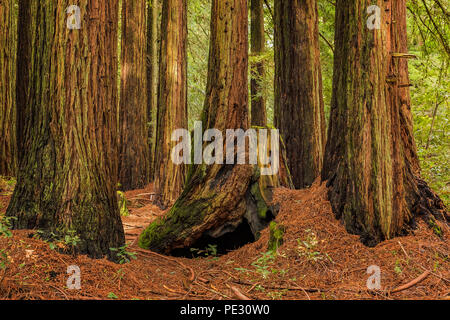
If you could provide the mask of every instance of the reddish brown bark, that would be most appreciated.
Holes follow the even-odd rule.
[[[15,218],[14,229],[41,229],[47,238],[54,234],[59,238],[72,232],[81,240],[77,250],[94,258],[100,258],[106,255],[113,258],[110,248],[118,248],[124,244],[124,233],[119,214],[116,191],[117,179],[117,76],[117,33],[118,1],[78,0],[81,11],[81,30],[69,30],[66,25],[66,9],[71,3],[67,1],[51,1],[41,2],[29,0],[20,1],[19,12],[18,69],[17,89],[18,141],[19,172],[16,187],[6,214]]]
[[[17,31],[16,14],[14,8],[16,4],[16,0],[4,0],[0,2],[0,25],[2,26],[0,30],[0,175],[9,176],[15,175],[16,162],[15,145],[15,90],[16,68],[16,53]]]
[[[122,65],[121,72],[121,85],[119,111],[120,152],[119,169],[119,181],[124,190],[140,189],[147,185],[150,181],[150,149],[148,133],[147,86],[147,77],[145,65],[147,60],[146,33],[146,0],[122,0],[122,28],[121,61]]]
[[[334,84],[328,143],[326,149],[323,178],[328,181],[330,201],[338,218],[342,218],[348,231],[362,236],[362,240],[369,245],[374,245],[385,239],[389,239],[405,232],[416,213],[423,213],[432,218],[431,214],[442,217],[444,208],[439,198],[433,194],[420,178],[420,169],[414,142],[412,126],[408,83],[406,23],[406,0],[377,1],[382,13],[381,30],[371,30],[365,26],[368,18],[366,14],[367,7],[374,4],[367,0],[352,2],[341,0],[336,3],[336,48]]]
[[[168,0],[163,2],[161,30],[165,30],[161,35],[160,74],[157,119],[156,151],[155,172],[155,185],[156,201],[163,207],[167,207],[174,203],[181,193],[185,182],[185,166],[174,164],[171,157],[171,152],[178,142],[172,141],[172,133],[177,129],[187,129],[187,48],[186,44],[187,38],[187,3],[183,0]]]
[[[321,173],[325,142],[325,125],[319,45],[318,13],[316,0],[277,0],[275,4],[275,125],[279,130],[286,146],[288,165],[296,188],[302,188],[310,186]]]

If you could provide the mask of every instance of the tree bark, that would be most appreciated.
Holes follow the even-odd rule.
[[[324,164],[323,179],[328,181],[330,201],[337,218],[342,219],[348,231],[362,236],[363,242],[370,246],[405,233],[415,214],[424,213],[428,216],[436,215],[442,217],[446,213],[442,202],[420,178],[420,168],[413,135],[409,87],[404,85],[409,83],[407,58],[406,0],[376,1],[381,11],[381,30],[371,30],[365,26],[368,18],[366,11],[373,2],[366,0],[353,1],[339,0],[336,4],[336,49],[331,117]]]
[[[117,83],[117,35],[118,1],[80,0],[81,30],[69,30],[66,25],[66,9],[71,3],[67,1],[39,1],[23,0],[19,6],[19,24],[17,90],[17,129],[19,166],[18,181],[6,215],[14,218],[14,229],[41,229],[48,238],[52,233],[60,238],[72,231],[81,241],[77,248],[79,252],[86,253],[92,258],[114,257],[109,248],[118,248],[124,244],[124,233],[120,218],[116,193],[117,177],[117,133],[116,129]]]
[[[141,247],[164,253],[169,253],[176,249],[190,247],[205,234],[215,238],[234,230],[247,218],[253,214],[260,215],[263,220],[273,210],[269,205],[272,187],[290,184],[286,176],[267,176],[263,179],[259,179],[259,167],[254,165],[245,165],[218,164],[208,165],[204,163],[200,165],[191,165],[185,189],[166,217],[151,224],[140,237],[139,243]],[[215,128],[225,136],[226,129],[248,129],[248,9],[246,0],[234,0],[228,1],[212,0],[210,52],[208,71],[207,93],[202,117],[203,129]]]
[[[165,30],[161,33],[160,66],[160,75],[157,118],[155,185],[156,200],[161,207],[167,207],[174,203],[181,193],[185,182],[185,166],[173,164],[170,153],[177,143],[172,141],[172,132],[177,129],[187,129],[187,43],[187,3],[183,0],[169,0],[163,2],[161,30]]]
[[[264,61],[259,61],[252,65],[251,92],[251,124],[254,126],[260,126],[262,127],[267,125],[267,116],[266,112],[265,99],[261,82],[265,75]],[[253,56],[258,57],[265,52],[264,15],[263,0],[251,0],[251,5],[250,9],[251,13],[251,52]]]
[[[15,132],[15,96],[16,62],[17,28],[15,6],[17,0],[2,0],[0,3],[0,23],[2,27],[0,30],[0,175],[9,176],[14,176],[16,167]]]
[[[159,30],[160,24],[160,0],[151,0],[148,6],[147,29],[147,92],[148,102],[147,100],[148,136],[149,145],[150,177],[152,181],[154,179],[155,169],[155,148],[156,142],[155,138],[156,134],[156,121],[158,96],[159,70],[159,52],[160,34]]]
[[[119,180],[124,190],[130,190],[144,188],[150,181],[150,149],[148,141],[147,78],[146,69],[142,66],[146,66],[146,0],[123,0],[122,7],[122,31],[121,60],[122,64],[121,77],[121,94],[119,107],[120,145],[119,176]]]
[[[293,181],[296,188],[302,188],[310,186],[321,173],[325,142],[325,124],[319,44],[318,16],[317,1],[313,0],[280,0],[275,2],[275,125],[280,131],[286,145],[288,164],[291,171]]]

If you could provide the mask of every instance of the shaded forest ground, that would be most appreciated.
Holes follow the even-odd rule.
[[[349,235],[339,221],[335,220],[326,196],[325,186],[317,183],[309,189],[297,191],[278,188],[275,198],[281,209],[276,221],[286,227],[283,244],[276,255],[266,254],[270,231],[264,230],[259,240],[220,257],[212,256],[192,259],[163,256],[136,248],[136,237],[149,223],[164,213],[151,203],[152,185],[145,189],[126,193],[130,206],[130,216],[123,218],[127,241],[131,244],[128,250],[136,253],[136,259],[124,265],[117,265],[105,260],[92,260],[84,256],[75,257],[58,253],[50,248],[49,244],[32,237],[33,231],[14,231],[12,239],[0,237],[0,248],[7,250],[10,262],[5,271],[0,270],[0,299],[190,299],[237,299],[240,293],[253,299],[450,299],[450,272],[448,226],[443,226],[445,234],[442,240],[422,221],[418,221],[418,227],[411,235],[384,242],[375,248],[364,247],[357,236]],[[75,291],[66,289],[67,276],[66,271],[69,265],[78,265],[81,270],[81,290]],[[368,291],[366,284],[368,278],[367,267],[377,264],[381,269],[381,291]],[[0,194],[0,215],[5,212],[11,192],[3,190]],[[391,292],[425,274],[430,273],[425,279],[405,290],[398,292]]]

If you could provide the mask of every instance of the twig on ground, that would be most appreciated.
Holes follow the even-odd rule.
[[[253,300],[251,299],[240,292],[239,289],[233,286],[230,287],[230,288],[238,299],[241,300],[248,301]]]
[[[406,284],[399,287],[389,292],[390,293],[395,293],[403,291],[408,289],[416,285],[422,281],[429,276],[431,272],[428,270],[422,274],[422,275]]]

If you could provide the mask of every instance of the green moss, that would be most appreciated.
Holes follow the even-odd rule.
[[[266,219],[269,209],[261,193],[260,188],[258,183],[254,183],[251,187],[250,191],[252,195],[255,200],[259,217],[263,219]]]
[[[127,204],[127,200],[124,193],[120,191],[117,191],[119,208],[120,212],[120,215],[124,217],[129,216],[129,212]]]
[[[201,223],[208,211],[208,199],[202,199],[186,204],[183,195],[175,204],[165,218],[153,222],[141,235],[139,239],[139,246],[144,249],[148,249],[163,252],[167,251],[167,246],[175,240],[180,241],[184,240],[192,227]]]
[[[268,246],[268,250],[271,251],[275,252],[283,243],[283,237],[285,232],[285,228],[283,225],[279,225],[274,221],[273,220],[270,224],[270,236]]]

